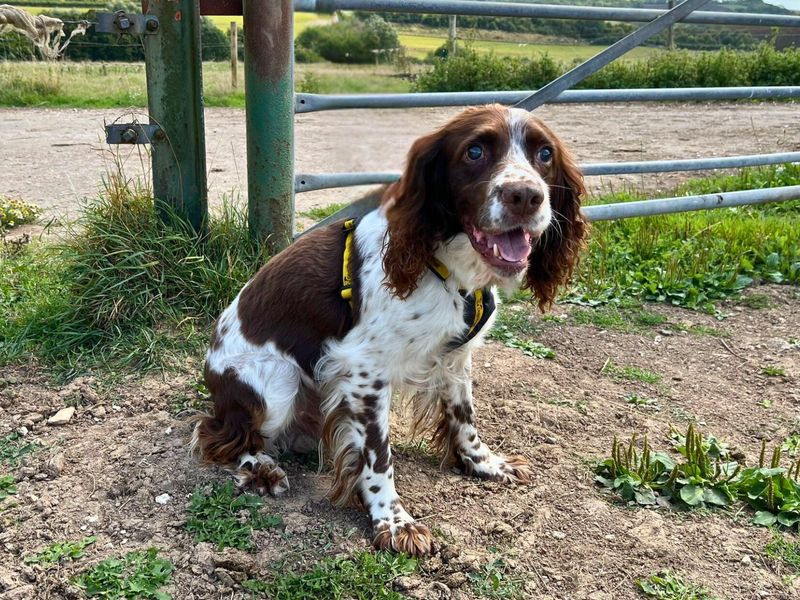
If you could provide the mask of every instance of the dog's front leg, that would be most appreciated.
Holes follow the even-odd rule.
[[[335,393],[336,405],[326,416],[325,433],[324,438],[333,455],[335,481],[331,493],[331,499],[339,503],[360,499],[370,515],[374,534],[373,545],[380,549],[389,549],[414,555],[423,555],[431,552],[433,540],[429,528],[415,521],[403,507],[395,488],[393,463],[389,438],[389,411],[391,400],[391,390],[386,379],[361,371],[351,379],[346,379],[337,385]]]
[[[435,436],[435,444],[444,451],[446,459],[460,467],[464,473],[484,479],[514,483],[528,483],[533,472],[525,458],[517,455],[507,456],[494,453],[480,438],[477,429],[473,404],[471,370],[471,354],[464,348],[444,372],[439,390],[442,410]]]

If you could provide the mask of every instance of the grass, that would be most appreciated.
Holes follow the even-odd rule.
[[[188,356],[197,354],[207,343],[209,326],[266,257],[257,243],[250,241],[243,213],[229,205],[209,220],[205,236],[200,236],[165,207],[160,207],[164,220],[158,218],[149,193],[112,184],[105,195],[85,211],[64,242],[50,246],[35,245],[0,262],[0,308],[7,317],[0,324],[0,364],[32,352],[52,363],[55,369],[67,375],[80,371],[90,365],[125,366],[142,370],[183,366]]]
[[[0,63],[0,106],[72,107],[87,108],[118,108],[145,107],[147,103],[144,63],[120,63],[66,62],[48,63],[7,61]],[[329,63],[297,64],[296,80],[299,91],[321,93],[352,93],[407,92],[410,88],[410,82],[397,74],[394,69],[385,65],[337,65]],[[231,85],[229,64],[220,62],[205,62],[203,66],[204,99],[206,107],[245,107],[243,82],[235,90]],[[310,73],[313,83],[313,90],[304,84]]]
[[[481,39],[470,36],[469,43],[472,49],[480,53],[493,53],[499,56],[516,57],[530,57],[540,54],[546,54],[555,59],[561,61],[586,60],[602,50],[607,46],[575,43],[567,44],[544,43],[540,41],[526,41],[523,35],[518,41]],[[426,29],[426,34],[404,31],[399,34],[399,39],[409,57],[420,60],[424,60],[447,41],[447,30]],[[627,60],[633,60],[649,56],[660,50],[653,48],[638,47],[625,56]]]
[[[796,232],[800,226],[800,202],[778,204],[706,211],[594,224],[589,246],[565,299],[579,304],[618,303],[631,300],[664,302],[721,316],[717,306],[720,300],[739,297],[743,289],[758,280],[776,283],[800,283],[800,247],[796,243]],[[688,181],[675,190],[674,196],[732,189],[756,189],[800,183],[800,164],[740,171],[734,175],[723,175]],[[620,192],[593,199],[589,203],[624,202],[643,198],[637,194]]]
[[[761,368],[761,373],[768,376],[773,377],[785,377],[786,373],[784,368],[776,365],[766,365]]]
[[[74,578],[73,583],[84,591],[87,597],[95,597],[111,600],[134,598],[166,600],[171,597],[159,589],[168,582],[174,569],[170,561],[157,557],[158,552],[154,547],[142,552],[137,551],[131,552],[120,558],[110,558]]]
[[[640,394],[629,394],[624,398],[629,405],[639,408],[646,408],[658,410],[659,406],[656,400]]]
[[[741,299],[740,303],[752,309],[757,310],[772,308],[774,304],[771,298],[767,294],[753,293],[745,296]]]
[[[298,212],[299,216],[311,219],[315,221],[320,221],[334,214],[348,205],[345,203],[333,203],[322,207],[315,207],[306,211]]]
[[[627,308],[612,306],[601,306],[599,307],[582,309],[578,308],[572,311],[571,316],[575,323],[581,325],[593,325],[600,328],[626,332],[638,332],[667,323],[666,317],[643,308]]]
[[[488,333],[486,337],[500,342],[508,347],[517,349],[527,356],[546,359],[554,359],[556,355],[555,351],[540,343],[527,338],[538,333],[541,329],[535,325],[531,318],[530,312],[523,307],[511,305],[502,304],[499,309],[497,318],[493,327]]]
[[[487,564],[477,573],[471,573],[469,576],[474,594],[480,598],[503,599],[516,599],[524,597],[524,582],[521,578],[511,577],[507,563],[503,559],[498,558]]]
[[[22,435],[16,432],[14,432],[0,439],[0,464],[12,467],[18,467],[22,462],[25,456],[34,452],[38,447],[36,443],[24,441]]]
[[[283,522],[280,516],[262,514],[260,510],[264,504],[262,497],[250,494],[235,495],[233,482],[228,481],[225,485],[213,484],[208,492],[198,488],[193,492],[188,509],[189,515],[186,524],[186,528],[196,542],[212,542],[220,550],[227,547],[249,550],[254,549],[252,531],[280,526]]]
[[[701,586],[687,581],[680,577],[668,571],[663,571],[649,576],[645,579],[637,580],[636,584],[645,596],[662,600],[718,600],[711,593]]]
[[[63,541],[53,543],[37,553],[26,557],[23,561],[27,564],[38,564],[44,566],[49,566],[54,565],[66,560],[75,560],[83,556],[86,548],[94,543],[98,539],[94,536],[88,536],[76,542]]]
[[[773,531],[773,538],[765,547],[765,551],[766,555],[784,565],[790,571],[794,574],[800,574],[800,542],[789,539],[777,531]]]
[[[417,561],[405,555],[385,552],[374,552],[362,551],[349,558],[328,558],[321,560],[312,570],[302,573],[275,571],[276,577],[270,581],[248,580],[243,585],[258,597],[263,597],[272,600],[296,600],[302,598],[322,598],[334,600],[346,599],[351,600],[402,600],[403,596],[390,588],[391,582],[399,576],[411,574],[417,570]]]
[[[636,381],[651,384],[659,384],[662,380],[662,376],[655,372],[634,366],[620,366],[609,360],[601,370],[601,374],[611,377],[617,382],[630,381]]]

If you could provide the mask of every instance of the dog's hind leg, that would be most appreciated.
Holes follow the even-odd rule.
[[[294,404],[300,384],[300,372],[296,364],[275,356],[255,360],[249,355],[226,360],[227,365],[221,373],[206,364],[205,381],[214,401],[213,414],[202,417],[195,429],[193,443],[204,462],[221,464],[233,471],[238,487],[251,487],[259,493],[267,492],[277,496],[289,490],[289,483],[285,473],[266,451],[292,421]]]

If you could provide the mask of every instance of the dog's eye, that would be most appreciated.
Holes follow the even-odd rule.
[[[547,147],[543,147],[538,151],[537,156],[540,161],[544,163],[548,163],[552,160],[553,152],[551,148]]]
[[[478,160],[483,157],[484,153],[483,149],[480,145],[474,144],[468,147],[466,151],[466,155],[470,160],[474,161]]]

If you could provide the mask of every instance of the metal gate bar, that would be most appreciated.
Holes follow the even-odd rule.
[[[738,168],[800,162],[800,152],[783,153],[704,158],[698,159],[617,162],[584,164],[579,167],[585,176],[591,176],[669,172]],[[322,174],[304,173],[295,175],[295,192],[299,193],[323,189],[390,183],[399,179],[400,172],[374,172],[372,173],[344,173]]]
[[[631,22],[649,22],[668,11],[651,9],[535,4],[507,2],[481,2],[473,0],[295,0],[295,10],[299,12],[329,12],[347,10],[477,16],[523,17],[549,19],[572,19]],[[800,27],[800,16],[747,13],[698,11],[683,19],[684,23],[703,24],[738,25],[773,27]]]
[[[490,103],[515,104],[534,91],[485,91],[481,92],[457,92],[390,94],[344,94],[338,95],[296,94],[295,113],[305,113],[318,111],[363,108],[408,108],[465,106]],[[800,98],[800,86],[755,86],[751,87],[681,88],[651,88],[566,90],[549,102],[553,103],[586,103],[733,100],[779,98]]]

